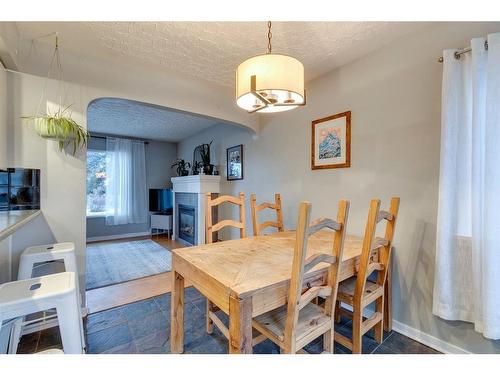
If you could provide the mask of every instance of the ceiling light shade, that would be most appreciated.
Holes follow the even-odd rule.
[[[290,110],[299,106],[305,105],[306,100],[304,86],[304,66],[300,61],[290,56],[281,54],[272,54],[271,40],[272,36],[271,29],[271,23],[269,20],[268,25],[268,53],[255,56],[246,60],[237,67],[236,74],[236,101],[238,106],[250,113],[255,112],[280,112]]]
[[[237,105],[249,112],[277,112],[289,110],[305,103],[304,80],[304,66],[300,61],[290,56],[279,54],[268,53],[250,58],[239,65],[236,72],[236,95]]]

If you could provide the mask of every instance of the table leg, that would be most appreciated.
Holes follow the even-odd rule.
[[[252,302],[251,298],[243,299],[231,295],[229,302],[229,333],[230,337],[229,344],[229,354],[251,354],[253,349],[252,348]]]
[[[173,283],[171,295],[171,353],[183,353],[184,327],[184,278],[173,269]]]
[[[385,285],[384,296],[384,329],[387,333],[392,331],[392,261],[389,261],[388,268]]]

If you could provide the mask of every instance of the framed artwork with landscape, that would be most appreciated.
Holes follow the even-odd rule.
[[[311,169],[345,168],[350,167],[351,151],[350,143],[351,139],[351,112],[347,111],[339,114],[312,121],[311,160]]]
[[[239,180],[243,179],[243,145],[237,145],[227,149],[227,180]]]

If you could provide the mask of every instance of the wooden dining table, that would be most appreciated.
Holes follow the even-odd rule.
[[[271,234],[177,249],[173,250],[173,284],[171,298],[171,353],[182,353],[184,344],[184,283],[188,282],[229,316],[229,353],[252,353],[252,318],[286,304],[290,282],[295,241],[295,231],[285,231]],[[344,243],[344,253],[340,270],[340,280],[345,280],[355,275],[361,253],[363,237],[346,235]],[[309,237],[307,256],[323,253],[331,254],[333,241],[333,232],[329,230],[322,230]],[[304,287],[324,284],[330,264],[320,263],[304,275]],[[389,271],[386,285],[384,327],[387,332],[391,330],[391,283]],[[378,255],[374,250],[374,258]]]

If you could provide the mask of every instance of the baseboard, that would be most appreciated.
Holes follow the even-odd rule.
[[[412,339],[430,347],[443,353],[448,354],[471,354],[471,352],[444,341],[440,339],[416,329],[393,319],[393,324],[392,326],[393,330]]]
[[[86,239],[87,243],[103,241],[112,240],[122,239],[136,237],[147,236],[151,235],[151,232],[147,231],[148,232],[130,233],[113,235],[105,236],[90,237]]]

